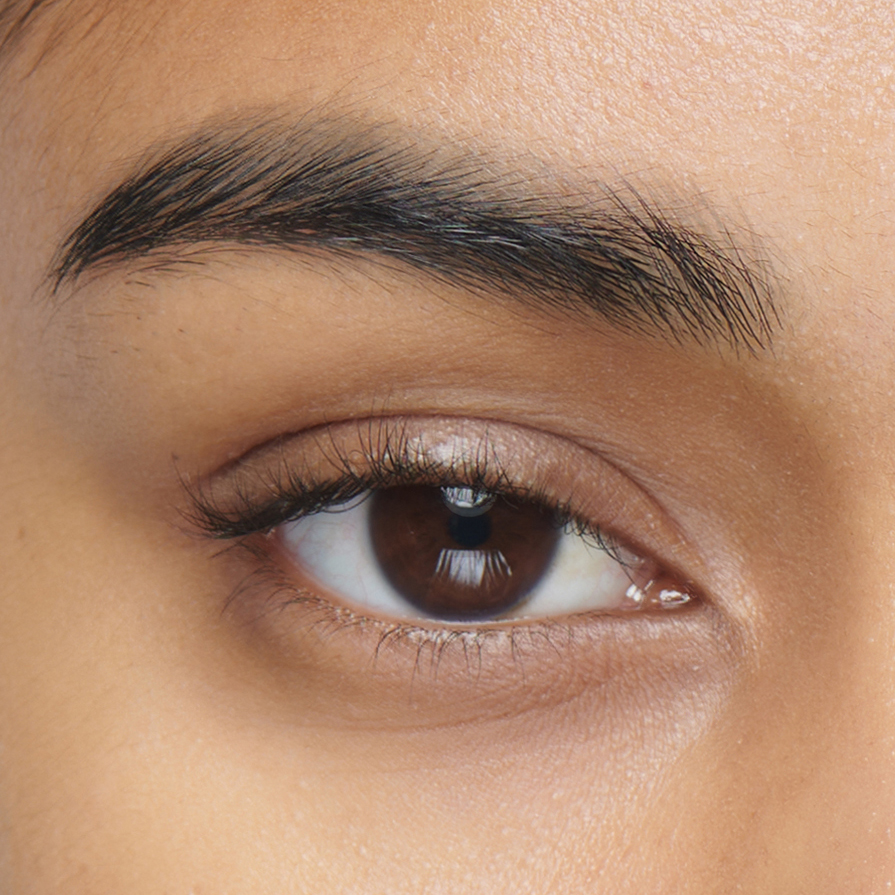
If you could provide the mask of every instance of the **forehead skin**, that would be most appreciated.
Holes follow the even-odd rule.
[[[895,811],[895,654],[893,494],[895,334],[895,11],[890,3],[800,3],[344,2],[198,2],[65,3],[42,12],[11,55],[0,92],[0,352],[3,488],[7,490],[0,679],[11,682],[0,696],[0,887],[13,893],[97,892],[578,891],[886,891],[895,875],[890,828]],[[723,367],[731,396],[751,413],[729,439],[736,463],[717,462],[715,437],[690,426],[687,457],[705,473],[692,489],[710,489],[738,534],[743,556],[758,570],[735,623],[754,634],[728,688],[705,686],[705,700],[680,722],[686,747],[645,758],[621,736],[615,755],[632,754],[630,790],[624,787],[626,762],[588,751],[590,741],[544,730],[505,757],[469,735],[488,757],[487,769],[473,776],[443,756],[428,766],[409,745],[408,767],[394,771],[382,745],[344,755],[334,734],[313,727],[290,740],[276,712],[226,716],[234,745],[209,744],[211,725],[193,724],[186,699],[164,675],[139,680],[125,700],[122,680],[152,652],[197,676],[215,705],[229,707],[225,686],[206,666],[182,664],[179,632],[166,641],[90,622],[114,604],[116,575],[153,578],[156,560],[142,545],[79,578],[78,565],[97,539],[108,537],[110,555],[129,522],[125,510],[97,521],[87,484],[47,485],[41,470],[76,468],[81,455],[134,457],[136,487],[154,488],[163,465],[142,467],[141,442],[160,455],[171,446],[129,415],[117,389],[141,387],[131,368],[78,378],[78,346],[53,354],[45,283],[59,245],[87,211],[153,146],[210,119],[270,107],[297,116],[322,108],[500,152],[524,170],[535,161],[581,181],[623,178],[681,205],[682,217],[711,205],[722,223],[759,235],[780,285],[783,326],[766,358],[698,359],[692,394],[697,405],[712,371]],[[644,366],[658,382],[690,382],[687,363],[643,350]],[[164,596],[146,586],[146,628],[173,616]],[[706,433],[723,417],[733,433],[738,410],[704,411]],[[233,288],[251,290],[256,268],[232,270]],[[766,454],[779,460],[779,478],[762,480]],[[258,284],[288,276],[259,264]],[[187,367],[168,397],[193,387]],[[52,531],[53,539],[24,540],[25,530]],[[755,450],[755,478],[738,446]],[[72,632],[95,638],[79,653]],[[71,321],[58,314],[73,333],[96,322]],[[127,329],[134,352],[148,345]],[[159,410],[159,429],[177,427]],[[656,424],[675,430],[669,411]]]

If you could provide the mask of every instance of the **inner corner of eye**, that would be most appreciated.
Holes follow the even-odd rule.
[[[573,528],[557,525],[554,509],[534,502],[518,501],[472,485],[400,485],[366,493],[365,499],[339,507],[339,512],[319,512],[282,525],[279,532],[286,559],[304,586],[357,613],[428,622],[466,623],[569,616],[587,612],[615,613],[648,610],[675,610],[695,601],[693,592],[664,573],[658,563],[628,546],[592,538]]]

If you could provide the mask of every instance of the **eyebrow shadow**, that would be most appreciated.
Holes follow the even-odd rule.
[[[539,310],[600,318],[621,329],[680,342],[724,344],[753,353],[768,346],[779,317],[763,264],[725,233],[723,242],[676,222],[632,189],[591,183],[573,200],[519,172],[502,173],[500,160],[454,146],[427,147],[408,132],[343,117],[286,121],[270,114],[205,126],[176,143],[164,145],[98,202],[61,245],[50,276],[56,292],[90,270],[127,265],[165,249],[225,245],[366,256],[418,270],[428,276],[472,291],[511,297]]]

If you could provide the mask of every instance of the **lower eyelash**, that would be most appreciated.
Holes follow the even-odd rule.
[[[268,535],[255,535],[241,539],[218,554],[233,556],[243,570],[247,553],[254,567],[229,594],[223,612],[233,614],[251,629],[266,628],[277,639],[306,657],[313,654],[317,644],[326,643],[326,663],[344,652],[351,656],[349,668],[375,670],[382,664],[394,687],[408,687],[406,698],[413,698],[414,686],[448,681],[472,685],[500,703],[507,686],[522,687],[533,707],[546,679],[560,691],[568,687],[571,699],[581,683],[581,662],[587,667],[589,656],[597,656],[609,675],[617,661],[625,662],[637,630],[654,632],[647,639],[655,637],[660,629],[670,631],[663,622],[671,619],[652,612],[640,616],[642,625],[634,624],[630,612],[584,612],[560,618],[549,617],[492,623],[425,625],[364,615],[298,584],[278,563]],[[684,614],[697,619],[707,608],[697,599]],[[527,692],[537,678],[536,691]],[[305,653],[306,638],[312,638]]]
[[[223,553],[247,551],[258,564],[231,593],[226,602],[224,612],[232,611],[235,606],[248,624],[255,624],[265,618],[298,607],[303,611],[293,633],[312,634],[324,640],[355,632],[370,638],[367,643],[372,666],[388,650],[410,649],[414,679],[424,670],[434,679],[449,650],[462,652],[466,671],[475,679],[483,670],[487,653],[493,658],[495,652],[512,661],[518,672],[524,674],[524,658],[535,647],[548,647],[559,659],[573,637],[576,624],[589,614],[561,620],[546,618],[522,622],[518,620],[495,624],[483,623],[465,626],[441,624],[432,627],[396,621],[389,621],[360,614],[296,584],[252,536],[229,547]]]

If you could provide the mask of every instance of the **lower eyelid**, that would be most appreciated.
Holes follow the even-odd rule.
[[[586,613],[558,619],[525,620],[469,627],[389,621],[357,613],[302,587],[275,560],[258,561],[256,549],[250,548],[257,564],[249,579],[241,579],[240,599],[232,601],[227,611],[246,631],[256,659],[266,663],[304,724],[318,718],[329,725],[381,726],[385,717],[390,727],[447,726],[513,717],[558,708],[580,699],[597,699],[596,716],[613,700],[632,698],[641,709],[647,692],[666,705],[679,700],[684,692],[706,693],[712,675],[720,675],[731,637],[723,616],[708,604],[697,602],[681,614],[649,613],[623,615]]]

